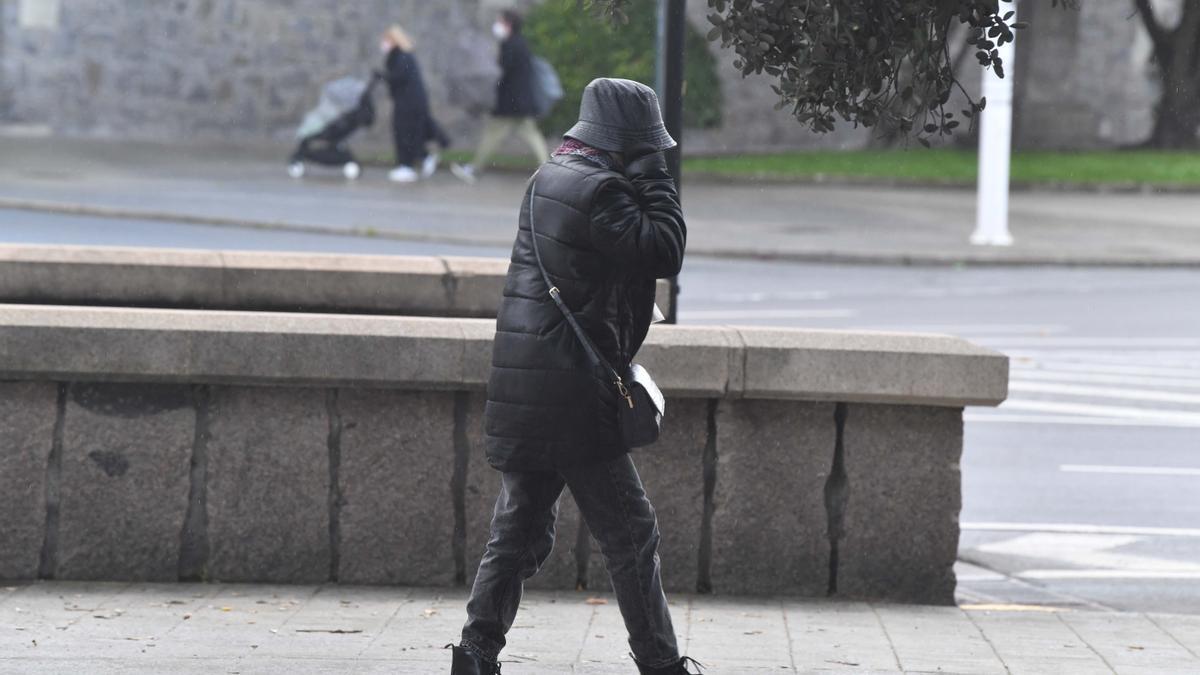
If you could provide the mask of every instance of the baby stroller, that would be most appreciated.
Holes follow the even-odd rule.
[[[371,126],[375,119],[375,110],[372,98],[372,92],[378,80],[378,76],[373,76],[367,81],[352,77],[344,77],[330,82],[323,88],[319,104],[306,114],[296,133],[300,143],[289,160],[287,171],[294,179],[304,176],[306,160],[328,166],[341,166],[345,177],[349,179],[357,179],[362,169],[347,144],[347,140],[359,129]]]

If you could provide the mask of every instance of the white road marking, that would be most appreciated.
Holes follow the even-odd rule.
[[[1109,351],[1066,351],[1050,352],[1034,350],[1014,350],[995,344],[984,345],[1002,352],[1014,359],[1018,359],[1026,363],[1090,365],[1103,365],[1142,368],[1150,367],[1163,369],[1164,374],[1173,374],[1177,376],[1200,376],[1200,352],[1168,352],[1150,353],[1130,351],[1113,352]]]
[[[689,321],[720,321],[754,319],[826,319],[849,318],[857,315],[857,310],[836,308],[837,309],[768,309],[756,310],[752,309],[742,310],[680,310],[679,314],[680,318]]]
[[[1200,378],[1160,376],[1142,376],[1079,372],[1060,372],[1051,368],[1035,368],[1015,366],[1010,369],[1013,381],[1026,381],[1030,380],[1074,382],[1102,384],[1135,385],[1182,389],[1200,389]]]
[[[1061,580],[1084,579],[1176,579],[1183,580],[1200,579],[1200,571],[1138,570],[1115,570],[1101,569],[1097,570],[1061,569],[1049,569],[1045,570],[1035,569],[1014,573],[1014,576],[1024,579],[1036,579],[1045,580],[1056,579]]]
[[[1028,369],[1067,372],[1101,373],[1173,377],[1193,377],[1177,368],[1139,365],[1126,365],[1103,363],[1086,363],[1064,362],[1043,363],[1031,358],[1014,357],[1011,363],[1013,371]],[[1200,372],[1195,372],[1194,377],[1200,377]]]
[[[1055,523],[978,522],[964,522],[959,524],[961,530],[980,531],[1048,532],[1076,534],[1104,534],[1146,536],[1193,537],[1200,538],[1200,528],[1177,528],[1099,525]]]
[[[1094,398],[1113,398],[1127,400],[1185,404],[1200,404],[1200,394],[1193,394],[1169,392],[1141,389],[1101,387],[1043,382],[1032,382],[1016,380],[1009,383],[1009,391],[1057,394]]]
[[[963,417],[964,421],[974,423],[1052,424],[1064,424],[1086,426],[1131,426],[1192,428],[1200,427],[1200,422],[1174,422],[1155,420],[1121,419],[1111,418],[1058,415],[1026,415],[985,412],[973,412],[967,411]]]
[[[1107,417],[1176,423],[1183,423],[1189,425],[1200,425],[1200,412],[1193,412],[1095,404],[1023,399],[1010,399],[1001,404],[1000,409],[1004,411],[1019,410],[1067,414],[1075,414],[1096,417]]]
[[[982,552],[1061,562],[1064,569],[1038,570],[1044,572],[1071,572],[1107,570],[1113,571],[1163,574],[1167,573],[1195,575],[1200,576],[1200,563],[1155,557],[1116,550],[1142,541],[1147,537],[1123,534],[1070,533],[1032,532],[1008,539],[986,543],[975,548]],[[1028,572],[1019,572],[1017,576],[1024,576]]]
[[[830,291],[820,290],[805,291],[755,292],[742,292],[718,293],[710,297],[719,302],[764,302],[770,300],[825,300],[831,297]]]
[[[1200,338],[1186,337],[1138,337],[1134,338],[1112,337],[1101,337],[1048,336],[1044,337],[1012,337],[1002,339],[1005,346],[1028,346],[1049,348],[1068,347],[1097,347],[1125,349],[1129,348],[1176,349],[1200,349]]]
[[[1094,473],[1132,475],[1180,476],[1200,476],[1200,468],[1175,467],[1133,466],[1060,464],[1060,471],[1078,473]]]
[[[1035,334],[1054,333],[1060,333],[1066,331],[1066,326],[1055,324],[1044,325],[1040,324],[883,324],[881,325],[863,327],[868,330],[880,330],[892,332],[900,331],[913,332],[941,332],[969,336],[972,341],[986,341],[991,340],[1000,341],[1012,338],[1008,335],[999,335],[1006,333],[1018,334],[1027,333]]]

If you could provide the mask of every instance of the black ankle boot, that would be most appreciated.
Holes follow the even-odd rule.
[[[688,669],[689,665],[693,665],[699,668],[703,665],[689,657],[682,657],[678,662],[664,666],[658,667],[653,667],[647,666],[637,663],[640,675],[693,675]]]
[[[461,646],[447,645],[446,648],[452,648],[452,662],[451,675],[501,675],[500,664],[486,659],[472,651]]]

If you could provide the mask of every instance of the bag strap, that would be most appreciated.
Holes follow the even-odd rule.
[[[601,354],[562,299],[560,291],[551,280],[542,260],[538,243],[538,237],[534,223],[534,206],[536,199],[536,172],[531,181],[529,206],[531,239],[537,263],[549,295],[572,329],[593,364],[610,372],[621,395],[628,400],[630,396],[621,376]]]

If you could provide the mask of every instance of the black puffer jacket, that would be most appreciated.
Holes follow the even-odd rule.
[[[538,111],[534,98],[534,79],[531,53],[525,38],[517,32],[500,43],[499,60],[501,76],[497,84],[497,99],[493,112],[493,116],[506,117],[535,117]]]
[[[687,234],[676,192],[661,152],[634,159],[623,174],[603,168],[583,157],[560,154],[543,165],[536,176],[535,223],[543,262],[568,307],[610,364],[623,369],[629,365],[647,334],[653,312],[655,280],[679,273]],[[610,459],[625,452],[617,427],[617,392],[611,376],[594,368],[573,331],[552,301],[537,265],[530,232],[530,194],[527,187],[498,319],[485,415],[486,446],[489,463],[499,470],[544,470]]]

